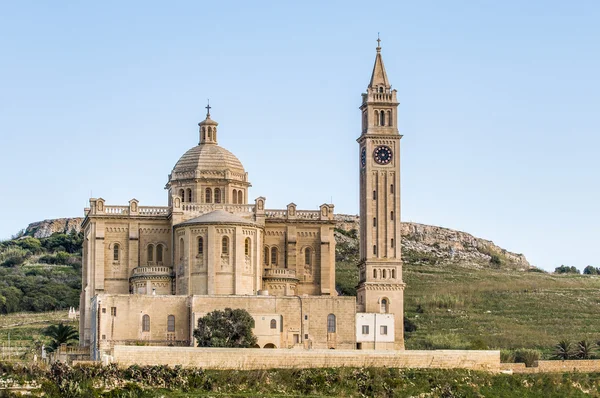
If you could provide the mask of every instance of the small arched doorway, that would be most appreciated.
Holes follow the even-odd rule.
[[[269,343],[267,344],[262,348],[271,349],[273,349],[277,347],[274,344],[270,343]]]

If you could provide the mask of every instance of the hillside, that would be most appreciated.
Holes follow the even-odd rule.
[[[407,334],[406,347],[412,349],[516,348],[523,347],[539,349],[549,358],[554,346],[561,338],[576,342],[584,339],[593,342],[600,340],[600,319],[597,315],[600,304],[600,277],[593,275],[565,275],[549,274],[531,266],[522,254],[511,253],[486,240],[474,237],[469,234],[444,228],[412,223],[403,223],[403,277],[406,284],[405,297],[405,314],[417,327],[417,331]],[[338,216],[336,235],[338,244],[336,249],[338,289],[344,294],[353,295],[358,281],[356,266],[358,259],[358,216]]]

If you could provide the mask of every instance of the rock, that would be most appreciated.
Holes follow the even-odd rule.
[[[45,238],[50,236],[54,233],[69,233],[74,230],[78,234],[81,230],[81,224],[84,218],[78,217],[74,218],[66,218],[52,219],[36,222],[29,224],[24,233],[24,236],[31,236],[37,238]]]
[[[492,241],[479,238],[467,233],[446,228],[409,222],[403,222],[401,226],[403,258],[411,251],[429,258],[438,258],[440,263],[449,262],[455,262],[476,267],[499,267],[526,270],[532,268],[523,254],[513,253],[495,245]],[[349,232],[356,230],[357,237],[359,232],[359,216],[338,214],[335,217],[337,229]],[[350,238],[342,234],[336,234],[336,241],[345,243]]]

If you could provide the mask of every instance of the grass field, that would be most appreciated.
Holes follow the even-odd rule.
[[[9,332],[10,334],[10,347],[19,348],[17,351],[18,355],[13,355],[11,359],[20,360],[29,359],[33,356],[35,347],[41,347],[41,343],[47,343],[47,339],[42,333],[43,329],[52,324],[63,322],[78,328],[78,323],[69,321],[68,316],[68,311],[54,311],[56,312],[32,313],[14,313],[6,315],[0,315],[0,358],[7,360],[8,356],[6,350],[9,345]]]
[[[524,272],[492,269],[474,270],[457,266],[432,267],[407,265],[403,276],[407,285],[405,293],[405,311],[407,316],[417,324],[418,328],[406,342],[408,349],[433,348],[537,348],[549,354],[560,339],[566,339],[574,342],[585,339],[596,343],[600,338],[600,276],[559,275],[536,272]]]

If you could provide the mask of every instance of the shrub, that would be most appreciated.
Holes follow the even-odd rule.
[[[494,266],[498,268],[502,265],[502,261],[500,257],[496,254],[492,254],[490,259],[490,263]]]
[[[5,251],[0,254],[0,266],[7,267],[14,267],[23,264],[30,254],[28,251],[20,247],[12,246],[6,249]]]
[[[583,271],[583,274],[588,275],[596,275],[600,274],[600,269],[598,268],[596,268],[590,265],[589,265],[585,267]]]
[[[404,317],[404,331],[405,333],[409,333],[413,332],[417,330],[417,325],[412,321],[406,317]]]
[[[580,272],[577,268],[573,266],[569,267],[570,266],[561,265],[560,267],[556,267],[554,272],[558,274],[579,274]]]
[[[575,357],[579,359],[590,359],[594,356],[594,352],[595,350],[593,346],[590,342],[586,340],[581,340],[583,341],[578,342],[576,350]]]
[[[515,354],[513,350],[502,349],[501,351],[500,349],[500,359],[501,363],[514,363],[515,361]]]
[[[562,360],[566,360],[572,357],[573,355],[572,347],[571,342],[570,342],[566,340],[561,340],[555,347],[554,355],[553,358],[556,359]]]
[[[15,241],[15,244],[24,249],[32,253],[36,254],[41,252],[42,248],[40,240],[32,237],[27,237],[21,238]]]
[[[526,367],[530,367],[534,365],[535,362],[539,360],[540,356],[540,351],[533,349],[529,349],[521,348],[514,351],[515,357],[515,363],[525,363]]]

